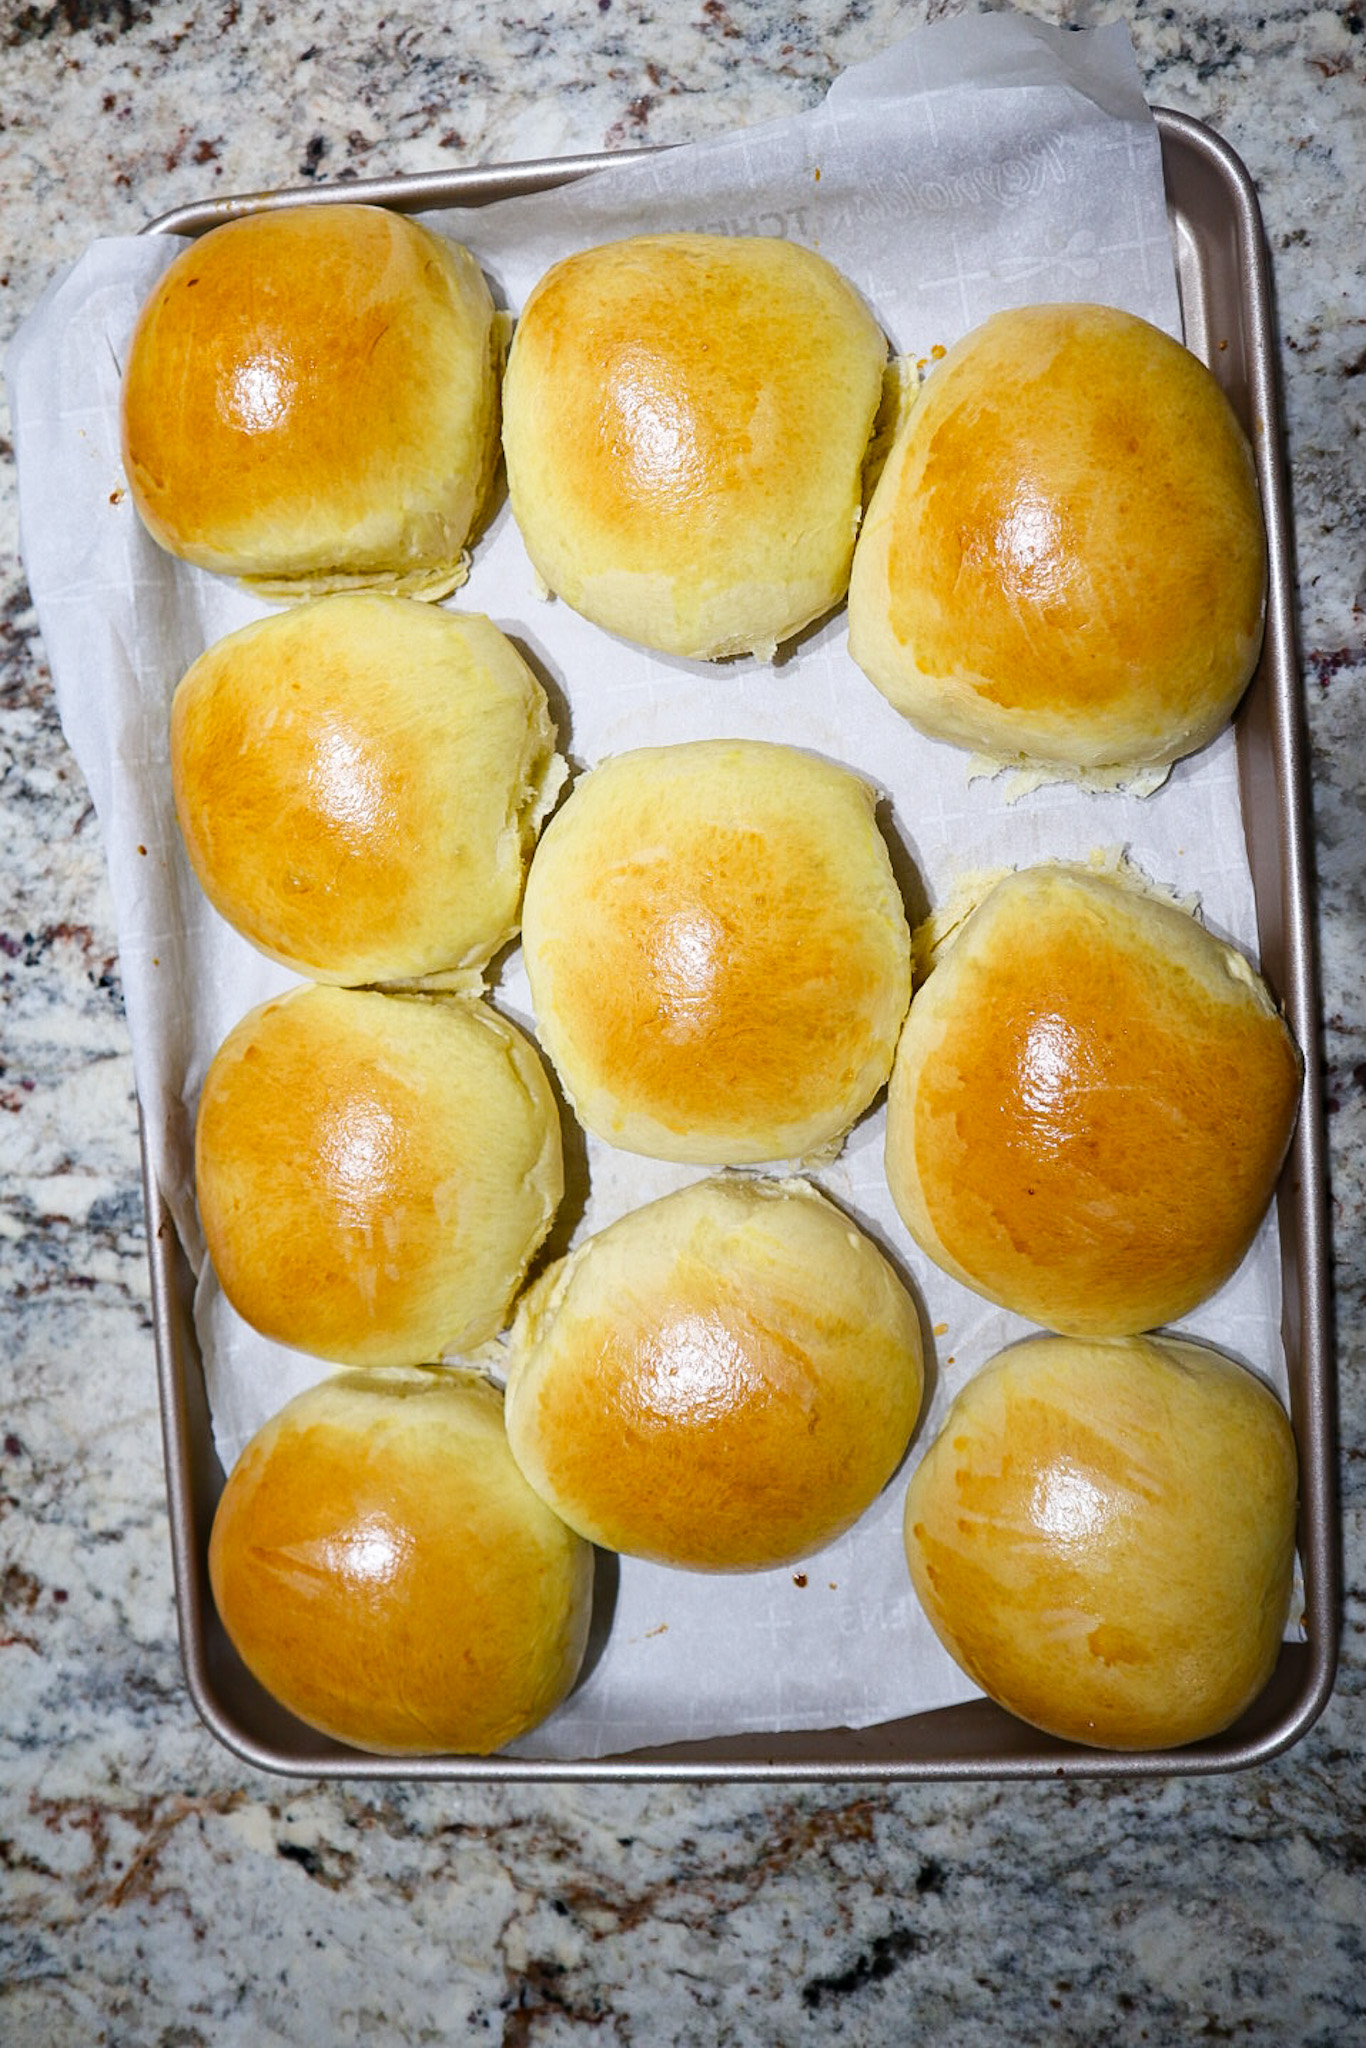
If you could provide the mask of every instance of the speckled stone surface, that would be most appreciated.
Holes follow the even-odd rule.
[[[1313,770],[1336,1278],[1346,1593],[1339,1686],[1321,1721],[1288,1755],[1250,1774],[1143,1786],[344,1788],[266,1780],[236,1762],[198,1723],[181,1682],[170,1577],[131,1076],[98,829],[59,730],[17,555],[12,469],[0,465],[0,734],[3,738],[0,1113],[0,2039],[17,2044],[269,2044],[277,2042],[750,2043],[1232,2040],[1338,2048],[1366,2037],[1366,1257],[1366,892],[1361,855],[1366,712],[1366,42],[1362,11],[1286,0],[1254,6],[1034,0],[1038,17],[1086,26],[1127,17],[1151,101],[1197,114],[1226,136],[1258,181],[1275,268]],[[939,0],[542,6],[268,5],[262,0],[13,0],[0,11],[0,339],[87,241],[210,193],[708,135],[815,104],[836,72],[959,6]]]

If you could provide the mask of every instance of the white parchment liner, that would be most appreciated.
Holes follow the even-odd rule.
[[[1076,34],[997,14],[937,24],[841,77],[815,113],[621,166],[551,194],[428,219],[471,247],[513,313],[546,266],[571,249],[649,227],[782,234],[820,249],[860,287],[900,354],[927,358],[998,308],[1038,300],[1105,300],[1181,332],[1157,138],[1122,27]],[[66,735],[92,790],[108,855],[137,1084],[156,1174],[201,1282],[197,1310],[217,1446],[226,1467],[267,1414],[329,1369],[260,1340],[225,1306],[203,1257],[190,1174],[194,1106],[206,1064],[233,1022],[292,979],[237,938],[205,904],[179,846],[166,766],[169,701],[180,675],[211,640],[267,609],[235,587],[172,561],[144,533],[123,488],[118,441],[119,368],[140,302],[181,244],[157,237],[101,240],[43,296],[7,358],[20,469],[22,544]],[[533,659],[561,695],[562,745],[579,768],[628,747],[713,735],[781,739],[848,762],[876,784],[913,915],[942,899],[962,872],[1121,847],[1157,882],[1200,899],[1209,926],[1253,952],[1256,926],[1230,734],[1144,799],[1049,786],[1009,802],[1002,779],[973,778],[965,755],[919,737],[850,663],[841,611],[770,669],[748,660],[713,667],[655,657],[610,638],[559,604],[543,602],[505,505],[480,543],[454,607],[487,612]],[[852,1533],[801,1567],[752,1576],[696,1577],[622,1560],[606,1646],[565,1708],[518,1748],[527,1755],[590,1757],[652,1743],[750,1730],[868,1724],[971,1697],[973,1689],[936,1643],[909,1586],[899,1537],[906,1467]],[[966,1375],[1029,1326],[977,1300],[920,1257],[894,1214],[882,1175],[880,1106],[816,1179],[888,1248],[917,1292],[936,1337],[916,1456]],[[1285,1390],[1275,1223],[1272,1217],[1236,1278],[1184,1326],[1235,1351]],[[575,1238],[699,1172],[635,1158],[588,1141],[589,1196]],[[515,951],[491,993],[497,1007],[530,1028],[530,1002]]]

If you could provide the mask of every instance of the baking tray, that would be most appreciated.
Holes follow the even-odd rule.
[[[1299,1548],[1304,1580],[1303,1640],[1284,1643],[1270,1686],[1230,1731],[1189,1748],[1136,1754],[1092,1750],[1045,1737],[983,1699],[866,1728],[723,1737],[580,1762],[499,1757],[376,1758],[353,1751],[301,1725],[256,1684],[230,1645],[215,1610],[207,1577],[208,1536],[224,1476],[216,1456],[192,1313],[193,1275],[142,1155],[175,1590],[187,1687],[204,1722],[229,1748],[259,1768],[293,1775],[436,1781],[993,1779],[1197,1775],[1262,1763],[1291,1745],[1310,1727],[1331,1694],[1336,1664],[1339,1594],[1327,1204],[1307,767],[1294,628],[1294,579],[1269,268],[1255,188],[1238,157],[1197,120],[1156,109],[1186,342],[1212,369],[1240,416],[1254,447],[1269,541],[1269,599],[1263,657],[1237,718],[1237,755],[1263,970],[1280,995],[1306,1061],[1299,1125],[1278,1191],[1283,1273],[1283,1337],[1301,1472]],[[155,219],[144,232],[193,236],[239,215],[286,205],[370,202],[406,212],[453,211],[550,188],[651,152],[635,151],[231,197],[181,208]]]

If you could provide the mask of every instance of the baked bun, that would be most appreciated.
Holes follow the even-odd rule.
[[[461,969],[475,977],[516,929],[524,869],[537,830],[565,775],[542,687],[508,640],[489,620],[376,593],[331,596],[256,622],[220,640],[195,662],[176,691],[171,718],[171,764],[176,807],[190,860],[212,904],[266,954],[317,980],[357,983],[396,980]]]
[[[1261,643],[1267,555],[1254,466],[1245,435],[1216,380],[1195,356],[1147,322],[1108,307],[1046,304],[999,314],[961,340],[932,372],[884,468],[859,541],[848,600],[850,654],[895,707],[928,734],[1000,759],[1091,771],[1160,767],[1204,745],[1227,723],[1253,672]]]
[[[935,1632],[971,1679],[1011,1712],[1055,1736],[1090,1745],[1133,1751],[1187,1744],[1227,1728],[1264,1688],[1276,1662],[1291,1596],[1297,1489],[1296,1452],[1289,1423],[1276,1397],[1253,1374],[1210,1347],[1177,1339],[1130,1338],[1106,1341],[1040,1337],[1001,1353],[968,1383],[912,1475],[906,1501],[905,1538],[911,1576]]]
[[[1269,992],[1244,957],[1175,906],[1109,876],[1052,866],[1024,870],[998,883],[963,925],[914,997],[889,1086],[885,1160],[890,1192],[913,1237],[935,1262],[982,1295],[1051,1329],[1078,1335],[1123,1335],[1175,1321],[1222,1285],[1242,1259],[1268,1206],[1294,1123],[1303,1062]]]
[[[910,993],[909,936],[887,849],[875,821],[875,792],[852,771],[794,749],[760,742],[714,740],[623,753],[581,778],[542,836],[529,870],[523,910],[523,953],[540,1038],[586,1128],[624,1150],[680,1161],[730,1165],[799,1157],[839,1139],[884,1083]]]
[[[627,1214],[548,1270],[523,1297],[510,1339],[506,1403],[509,1443],[529,1483],[570,1526],[600,1545],[674,1566],[725,1572],[774,1567],[820,1549],[856,1520],[891,1477],[908,1443],[923,1392],[921,1340],[916,1307],[881,1252],[843,1214],[805,1183],[738,1179],[707,1180]]]
[[[464,579],[463,550],[496,465],[502,333],[484,277],[468,251],[402,216],[374,207],[328,204],[252,214],[210,230],[174,260],[140,314],[127,358],[121,399],[124,466],[135,505],[153,537],[172,553],[205,569],[248,580],[267,593],[300,594],[361,584],[439,597]]]
[[[209,1066],[198,1107],[195,1160],[200,1217],[215,1272],[229,1303],[265,1336],[337,1363],[366,1366],[420,1364],[475,1346],[499,1330],[530,1259],[549,1228],[563,1188],[559,1113],[538,1056],[521,1034],[485,1005],[470,999],[406,996],[306,985],[253,1010],[231,1031]]]
[[[227,1633],[249,1669],[274,1697],[308,1725],[365,1750],[390,1755],[493,1752],[541,1722],[567,1695],[583,1658],[591,1609],[592,1553],[527,1488],[508,1451],[497,1390],[470,1371],[440,1370],[340,1373],[298,1397],[264,1426],[238,1458],[217,1507],[208,1554],[213,1595]]]
[[[779,643],[843,599],[862,501],[862,471],[881,394],[886,339],[855,291],[828,262],[794,243],[769,239],[679,233],[637,237],[586,250],[557,263],[532,290],[517,323],[505,381],[503,438],[512,511],[533,564],[550,589],[589,619],[632,641],[675,655],[711,658],[751,651],[768,660]]]

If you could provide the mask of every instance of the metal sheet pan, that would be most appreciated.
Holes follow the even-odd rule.
[[[176,1601],[188,1690],[205,1723],[228,1747],[259,1768],[288,1774],[444,1781],[693,1779],[890,1780],[1208,1775],[1268,1760],[1304,1735],[1330,1696],[1336,1666],[1339,1584],[1326,1172],[1307,765],[1294,628],[1294,575],[1269,268],[1255,189],[1237,156],[1202,123],[1157,109],[1186,340],[1219,377],[1253,442],[1268,530],[1270,578],[1266,639],[1258,672],[1238,716],[1238,759],[1263,969],[1280,995],[1307,1062],[1301,1116],[1279,1191],[1284,1291],[1283,1335],[1301,1467],[1300,1551],[1305,1585],[1304,1641],[1285,1643],[1269,1688],[1230,1731],[1187,1749],[1130,1755],[1085,1749],[1042,1736],[984,1699],[867,1728],[721,1738],[584,1762],[362,1756],[297,1723],[250,1677],[228,1642],[215,1611],[207,1578],[207,1543],[223,1475],[216,1456],[191,1310],[193,1281],[164,1202],[143,1165]],[[367,201],[407,212],[465,208],[554,186],[622,160],[620,153],[249,195],[180,208],[152,222],[146,232],[194,235],[243,213],[289,204]]]

